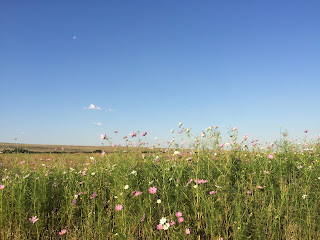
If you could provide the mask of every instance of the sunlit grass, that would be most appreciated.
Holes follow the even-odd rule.
[[[217,127],[208,128],[196,136],[191,136],[189,131],[180,126],[179,132],[184,145],[175,144],[175,140],[168,142],[168,151],[161,151],[157,148],[141,149],[129,147],[124,148],[119,147],[117,153],[92,154],[0,154],[0,185],[0,239],[170,239],[320,239],[319,227],[320,217],[319,207],[320,197],[319,142],[315,140],[299,145],[289,141],[284,136],[278,143],[267,145],[263,149],[254,141],[248,143],[246,136],[239,142],[236,127],[229,131],[230,140],[223,142]],[[128,142],[138,136],[132,133],[130,138],[125,138],[128,146],[135,145]],[[136,146],[143,145],[138,140]]]

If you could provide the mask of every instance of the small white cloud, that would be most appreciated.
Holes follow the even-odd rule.
[[[73,36],[73,40],[75,40],[77,37],[78,36]]]
[[[102,123],[98,122],[93,122],[93,124],[98,126],[102,126]]]
[[[94,104],[90,104],[90,106],[84,109],[91,109],[98,110],[102,110],[101,107],[95,106]]]

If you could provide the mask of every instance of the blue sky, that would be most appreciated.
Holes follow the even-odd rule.
[[[228,128],[237,126],[241,135],[249,133],[249,140],[258,138],[264,141],[278,140],[281,125],[288,129],[289,137],[302,138],[308,128],[310,137],[319,136],[320,132],[319,92],[320,88],[320,27],[320,1],[196,1],[192,0],[142,1],[6,1],[0,1],[0,80],[1,84],[0,105],[0,142],[13,142],[16,137],[19,142],[45,144],[100,145],[101,132],[113,137],[113,130],[119,130],[116,142],[121,143],[121,136],[129,135],[131,131],[147,131],[149,142],[156,136],[163,142],[171,139],[170,129],[177,129],[179,121],[196,133],[210,126],[218,125],[222,133],[226,133]],[[91,103],[102,109],[88,109]]]

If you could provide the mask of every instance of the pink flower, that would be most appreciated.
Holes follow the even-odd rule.
[[[170,224],[170,226],[174,225],[175,223],[172,219],[169,224]]]
[[[4,185],[0,185],[0,190],[4,189],[5,186]]]
[[[163,229],[163,225],[162,224],[158,224],[157,227],[158,230],[162,230]]]
[[[68,231],[66,229],[62,229],[59,233],[59,235],[63,235]]]
[[[146,216],[144,212],[142,219],[141,217],[141,221],[142,223],[145,219],[145,215]]]
[[[194,180],[192,179],[191,179],[187,182],[187,186]]]
[[[149,190],[150,195],[151,194],[155,194],[157,190],[157,188],[155,187],[150,187]]]
[[[147,132],[143,132],[142,135],[142,136],[146,136],[147,134]]]
[[[182,213],[181,212],[177,212],[175,215],[177,216],[175,217],[179,217],[177,218],[182,217]]]
[[[137,136],[137,133],[135,132],[131,132],[130,135],[132,138]]]
[[[237,127],[233,127],[232,130],[235,131],[237,130]]]
[[[72,202],[73,207],[76,203],[76,199],[75,197],[72,201]],[[79,195],[80,195],[80,194],[79,193]]]
[[[118,133],[118,131],[114,131],[114,133]]]
[[[101,134],[100,139],[101,137],[101,141],[102,140],[108,139],[107,138],[106,134]]]
[[[135,191],[135,192],[134,196],[138,196],[142,194],[143,193],[139,191]]]
[[[251,194],[251,191],[248,190],[246,193],[247,194]]]
[[[271,154],[269,154],[268,157],[269,159],[273,159],[275,157]]]
[[[260,189],[261,189],[265,188],[263,187],[258,185],[259,186],[255,186]]]
[[[216,191],[210,191],[209,193],[210,195],[215,194],[218,192]]]
[[[179,223],[182,223],[184,220],[183,216],[182,218],[181,216],[178,220]]]
[[[269,171],[264,170],[263,172],[266,174],[270,174]]]
[[[197,183],[200,184],[208,182],[208,180],[206,180],[200,179],[202,180],[197,180]]]
[[[305,131],[304,132],[304,133],[308,133],[308,130],[307,130]]]
[[[34,216],[31,218],[29,218],[29,221],[33,223],[33,224],[39,220],[37,217],[38,216]]]
[[[189,235],[190,234],[190,230],[191,229],[187,228],[186,227],[185,234]]]
[[[97,195],[95,191],[90,197],[90,199],[94,199]]]
[[[115,206],[115,210],[118,211],[122,210],[123,206],[120,204],[119,204]]]

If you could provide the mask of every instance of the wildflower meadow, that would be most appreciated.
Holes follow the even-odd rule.
[[[0,239],[216,239],[320,239],[320,167],[320,138],[307,138],[298,141],[290,140],[284,131],[277,142],[263,144],[256,140],[249,140],[249,136],[239,136],[237,127],[230,128],[226,138],[222,138],[218,126],[209,127],[198,134],[180,124],[176,128],[171,130],[172,140],[167,142],[167,147],[152,146],[143,141],[148,132],[132,132],[123,137],[124,145],[115,145],[105,132],[101,136],[101,140],[114,148],[114,152],[89,153],[13,153],[0,155]]]

